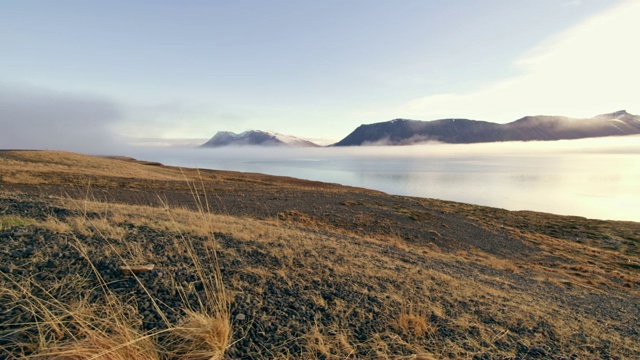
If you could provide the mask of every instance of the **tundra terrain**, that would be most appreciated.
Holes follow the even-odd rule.
[[[398,359],[623,359],[640,358],[640,223],[596,220],[524,211],[518,212],[431,199],[394,196],[375,191],[283,177],[200,169],[183,169],[122,157],[96,157],[56,151],[0,151],[0,358],[122,359]]]

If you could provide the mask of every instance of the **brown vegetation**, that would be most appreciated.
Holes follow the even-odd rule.
[[[640,291],[639,223],[592,220],[528,212],[515,212],[435,200],[391,196],[373,191],[264,175],[172,168],[125,159],[110,159],[55,152],[0,152],[0,245],[2,290],[0,344],[7,358],[114,359],[305,358],[515,358],[640,358]],[[128,277],[121,274],[118,266],[154,264],[154,270]]]

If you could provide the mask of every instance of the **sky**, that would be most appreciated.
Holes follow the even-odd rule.
[[[359,125],[401,118],[428,120],[444,118],[466,118],[504,123],[529,115],[562,115],[582,118],[624,109],[639,115],[640,53],[636,40],[640,31],[640,0],[335,0],[317,1],[295,0],[121,0],[99,1],[73,0],[4,0],[0,4],[0,148],[51,148],[95,153],[130,144],[194,144],[223,130],[238,132],[253,129],[289,134],[326,143],[341,140]]]

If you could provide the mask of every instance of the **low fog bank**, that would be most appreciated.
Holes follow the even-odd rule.
[[[345,158],[456,158],[483,157],[526,156],[541,156],[571,154],[640,154],[640,136],[631,136],[596,138],[573,140],[489,143],[473,144],[452,144],[434,143],[406,146],[369,146],[347,147],[307,148],[268,147],[253,146],[209,148],[197,148],[190,141],[175,142],[165,141],[164,145],[175,145],[173,146],[129,146],[120,150],[129,152],[120,154],[142,159],[158,161],[162,160],[169,161],[167,165],[192,166],[201,166],[213,160],[228,161],[285,161],[289,160],[312,161],[320,161]],[[145,144],[154,144],[149,139]],[[177,142],[181,146],[175,146]]]
[[[63,93],[17,85],[0,84],[0,149],[40,149],[65,150],[93,154],[114,151],[124,146],[124,142],[112,133],[110,126],[122,118],[123,114],[119,105],[107,99],[83,95]]]
[[[335,183],[378,190],[391,194],[434,198],[515,210],[530,210],[603,219],[640,221],[640,191],[637,186],[640,180],[640,136],[629,136],[546,142],[526,142],[475,144],[431,144],[408,146],[382,147],[282,148],[247,147],[203,148],[167,147],[161,148],[139,147],[127,149],[125,155],[175,166],[262,173]]]

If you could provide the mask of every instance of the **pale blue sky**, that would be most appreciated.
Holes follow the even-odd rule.
[[[427,120],[445,117],[460,117],[503,122],[534,114],[586,116],[623,109],[640,112],[640,99],[628,93],[639,80],[637,38],[640,33],[640,2],[616,0],[511,0],[393,1],[389,0],[291,1],[131,1],[51,1],[7,0],[0,2],[0,122],[11,129],[0,136],[0,147],[28,147],[30,139],[58,137],[50,147],[61,146],[68,131],[89,131],[87,146],[97,143],[90,137],[102,132],[107,137],[150,138],[209,138],[218,130],[242,131],[249,129],[268,130],[311,138],[339,140],[360,124],[384,121],[399,117]]]

